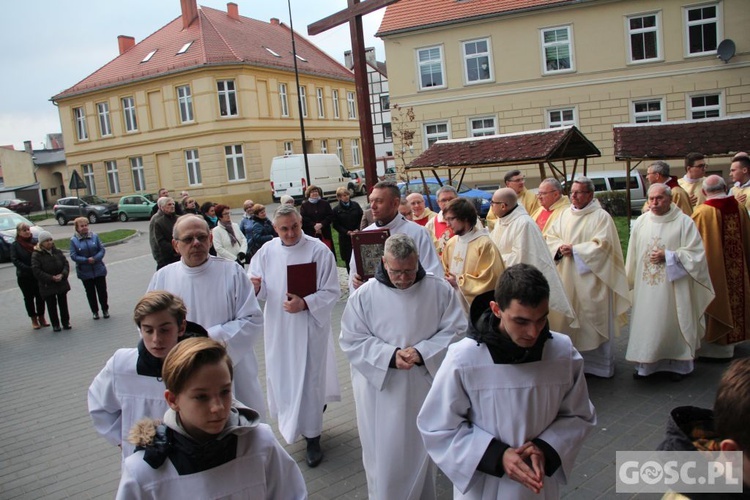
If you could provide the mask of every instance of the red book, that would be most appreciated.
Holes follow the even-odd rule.
[[[317,262],[289,265],[287,267],[287,293],[293,294],[303,298],[309,295],[314,294],[317,290]]]
[[[386,228],[367,231],[357,231],[351,235],[352,245],[352,249],[355,257],[356,271],[359,276],[364,280],[374,277],[375,273],[384,253],[384,247],[386,239],[390,236],[390,231]]]

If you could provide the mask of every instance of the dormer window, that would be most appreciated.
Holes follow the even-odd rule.
[[[275,57],[280,58],[281,58],[281,56],[269,47],[262,47],[268,52]]]
[[[193,43],[195,41],[192,41],[185,43],[176,54],[178,55],[187,52],[187,51]]]
[[[155,49],[147,54],[143,59],[141,62],[142,63],[148,62],[154,55],[157,51],[159,49]]]
[[[305,58],[297,54],[295,54],[296,58],[301,61],[304,62],[309,62]]]

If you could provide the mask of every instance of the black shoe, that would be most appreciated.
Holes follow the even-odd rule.
[[[69,324],[64,324],[62,328],[65,330],[71,330],[72,328],[73,327]]]
[[[98,312],[94,312],[93,315],[93,319],[95,320],[99,320],[100,318],[99,314]]]
[[[306,458],[306,462],[309,467],[313,468],[318,466],[321,462],[323,458],[323,454],[320,445],[320,436],[313,438],[305,438],[307,442]]]
[[[647,377],[648,376],[640,375],[636,370],[633,374],[633,379],[636,380],[645,380]]]
[[[61,331],[61,327],[56,325],[54,325],[53,328],[53,332],[59,332]]]
[[[106,319],[110,318],[110,315],[108,310],[104,310],[103,313],[103,317]]]
[[[669,379],[673,382],[678,382],[682,381],[685,376],[685,375],[678,373],[670,373]]]

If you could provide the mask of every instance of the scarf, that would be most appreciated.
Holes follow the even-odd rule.
[[[236,245],[240,245],[239,244],[238,240],[233,230],[232,223],[230,222],[219,221],[219,223],[228,233],[229,234],[232,246]]]
[[[33,241],[33,236],[28,236],[30,237],[26,238],[17,237],[16,240],[22,248],[26,250],[28,253],[32,253],[35,245]]]

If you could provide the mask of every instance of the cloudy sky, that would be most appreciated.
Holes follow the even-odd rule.
[[[24,140],[31,140],[35,149],[42,148],[47,133],[61,132],[57,109],[48,98],[75,84],[118,55],[117,35],[131,35],[139,42],[180,15],[180,0],[132,0],[122,1],[100,0],[31,0],[6,2],[0,20],[0,63],[0,145],[11,144],[22,150]],[[296,32],[306,36],[307,25],[347,7],[347,0],[291,0],[294,27]],[[275,16],[285,23],[289,22],[287,2],[283,0],[233,0],[238,4],[240,15],[266,21]],[[310,39],[335,59],[343,63],[343,51],[350,49],[349,26],[341,26]],[[385,60],[382,42],[373,36],[379,27],[385,8],[364,18],[364,29],[367,46],[375,46],[378,60]],[[225,11],[227,0],[198,0],[198,4]]]

